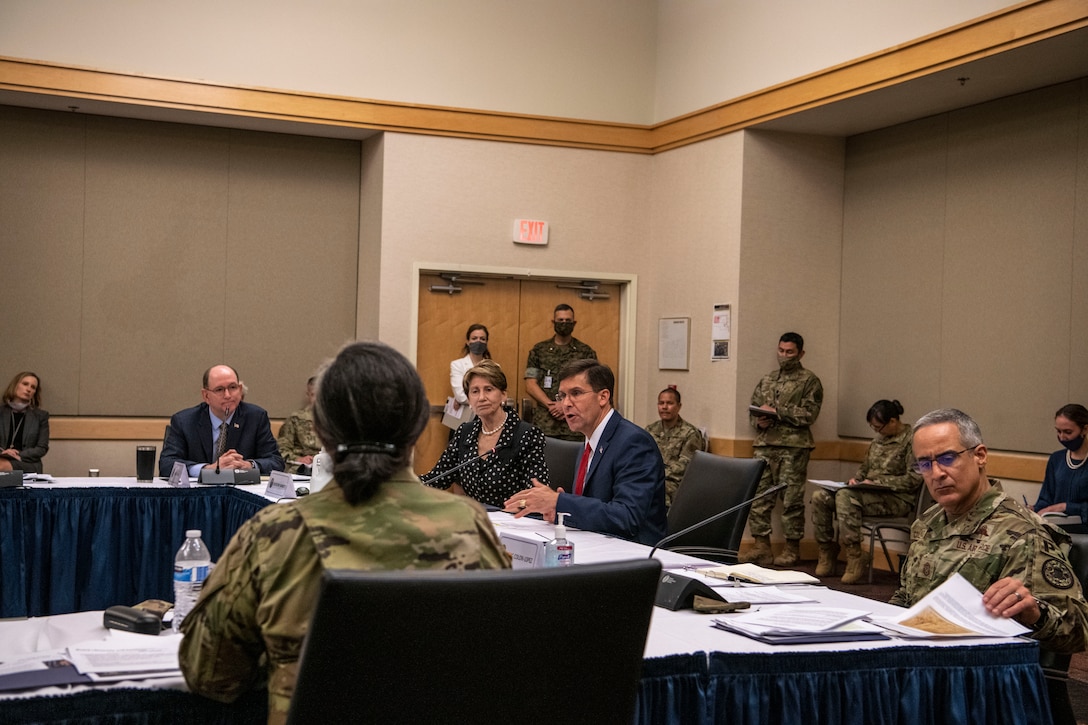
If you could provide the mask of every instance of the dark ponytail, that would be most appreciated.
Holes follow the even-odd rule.
[[[423,384],[416,370],[406,358],[391,347],[379,342],[355,342],[344,346],[319,377],[314,408],[315,429],[326,450],[332,458],[334,478],[341,486],[349,503],[354,505],[368,500],[383,482],[410,465],[413,447],[427,424],[429,406]]]

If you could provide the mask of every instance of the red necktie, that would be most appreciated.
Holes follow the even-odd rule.
[[[588,465],[592,450],[589,443],[587,442],[579,467],[577,474],[575,486],[575,494],[581,496],[583,492]]]

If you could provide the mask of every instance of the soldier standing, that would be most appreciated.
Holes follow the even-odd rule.
[[[810,427],[816,421],[822,405],[823,389],[819,378],[801,365],[804,352],[802,335],[788,331],[780,337],[777,350],[779,369],[764,375],[753,392],[751,406],[766,412],[750,414],[750,424],[758,430],[754,442],[754,457],[764,459],[767,464],[757,488],[758,494],[780,483],[788,484],[783,496],[782,524],[786,539],[786,548],[776,557],[772,557],[770,545],[771,514],[778,496],[766,497],[755,502],[750,509],[749,528],[755,538],[755,546],[739,560],[763,566],[794,566],[800,559],[799,543],[804,531],[804,490],[810,453],[814,445]]]
[[[689,464],[696,451],[706,450],[706,442],[700,430],[680,417],[681,397],[677,389],[671,386],[659,392],[657,403],[659,419],[645,428],[654,438],[661,452],[666,474],[665,486],[666,508],[671,505]]]
[[[571,431],[566,423],[562,406],[554,399],[559,387],[558,372],[569,362],[580,359],[597,359],[597,354],[591,347],[572,336],[576,324],[573,308],[566,304],[559,304],[553,311],[553,321],[554,336],[536,344],[529,352],[525,374],[526,392],[537,402],[532,422],[547,436],[576,441],[585,440],[582,435]]]

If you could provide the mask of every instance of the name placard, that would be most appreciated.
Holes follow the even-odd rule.
[[[291,475],[282,471],[272,471],[269,477],[269,481],[266,488],[265,495],[271,497],[275,497],[281,499],[293,499],[297,498],[293,480]]]
[[[175,461],[172,468],[168,481],[169,485],[179,488],[191,488],[187,469],[184,463],[180,461]]]
[[[516,569],[521,568],[538,568],[543,567],[546,542],[542,538],[505,531],[500,531],[500,540],[512,557],[512,567]]]

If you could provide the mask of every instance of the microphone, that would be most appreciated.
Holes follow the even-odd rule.
[[[425,485],[430,485],[445,478],[451,474],[470,464],[474,463],[491,455],[497,451],[497,446],[482,453],[461,463],[456,465],[448,470],[426,482]]]
[[[787,484],[783,483],[772,487],[757,495],[710,517],[665,537],[656,543],[648,556],[652,559],[656,550],[684,535],[701,528],[752,504],[756,501],[786,488]]]

